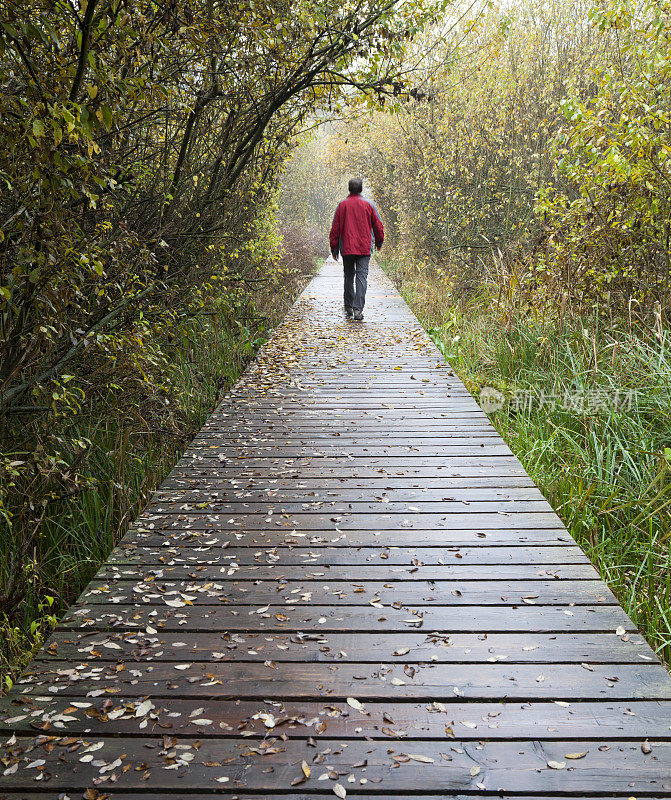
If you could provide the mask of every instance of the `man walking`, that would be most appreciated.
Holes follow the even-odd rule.
[[[348,183],[349,196],[338,204],[330,233],[330,246],[333,257],[336,261],[340,252],[343,257],[344,279],[344,305],[346,315],[357,321],[362,321],[366,294],[369,263],[373,250],[373,242],[378,251],[381,247],[384,239],[383,226],[375,207],[371,202],[361,197],[362,183],[361,178],[353,178]]]

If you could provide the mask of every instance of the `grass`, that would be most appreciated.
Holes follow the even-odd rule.
[[[287,271],[283,284],[274,286],[256,302],[267,318],[256,317],[246,323],[232,321],[223,311],[219,317],[200,318],[172,344],[170,370],[174,388],[175,406],[158,415],[147,413],[130,403],[131,413],[117,414],[114,407],[91,408],[75,417],[77,426],[62,432],[70,438],[90,439],[92,447],[81,471],[85,480],[72,495],[50,504],[37,536],[32,536],[29,554],[18,564],[24,532],[17,526],[0,530],[0,597],[7,597],[18,578],[21,588],[16,601],[0,612],[0,695],[8,689],[52,631],[60,615],[74,602],[172,467],[185,447],[229,387],[236,381],[274,324],[281,319],[308,276],[301,271]]]
[[[464,296],[437,271],[421,266],[400,269],[387,262],[385,268],[447,359],[476,398],[483,387],[494,387],[504,398],[503,408],[490,414],[493,423],[532,477],[660,657],[671,664],[671,331],[650,331],[633,327],[626,321],[604,320],[598,315],[564,315],[496,303],[498,294],[481,287]]]

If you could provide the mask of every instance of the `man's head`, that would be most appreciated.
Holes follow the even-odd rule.
[[[361,178],[351,178],[348,183],[348,189],[350,194],[360,194],[362,191],[363,183]]]

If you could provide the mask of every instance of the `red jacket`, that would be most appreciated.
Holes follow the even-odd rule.
[[[350,194],[347,198],[339,203],[336,210],[330,234],[330,246],[332,251],[346,255],[367,255],[372,253],[374,236],[375,247],[381,247],[384,239],[384,232],[382,223],[374,205],[359,194]]]

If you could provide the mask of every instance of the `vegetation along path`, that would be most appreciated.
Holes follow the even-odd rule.
[[[354,324],[341,317],[341,266],[327,261],[258,358],[209,420],[143,514],[3,703],[0,795],[10,798],[201,797],[251,798],[445,796],[671,797],[671,679],[560,521],[379,269],[373,268],[366,322]]]

